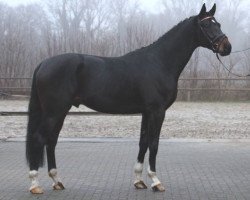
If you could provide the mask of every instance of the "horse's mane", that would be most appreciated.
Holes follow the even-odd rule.
[[[158,41],[162,41],[160,40],[164,39],[169,36],[176,33],[179,30],[188,23],[190,23],[191,20],[194,19],[194,16],[187,18],[181,21],[177,24],[175,25],[168,31],[160,37],[154,42],[151,45],[158,42]]]
[[[176,32],[177,32],[184,27],[189,23],[195,18],[195,16],[191,16],[191,17],[185,19],[181,21],[177,24],[175,25],[169,30],[165,33],[152,43],[148,45],[137,49],[133,51],[126,54],[126,55],[130,55],[136,53],[149,49],[153,48],[153,47],[159,43],[161,43],[164,39],[165,41],[168,37],[172,37],[171,36],[176,34]]]

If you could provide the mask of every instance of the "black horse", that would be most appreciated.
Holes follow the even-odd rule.
[[[59,133],[62,127],[65,117],[72,105],[77,106],[83,104],[90,108],[101,112],[114,114],[118,113],[123,114],[127,114],[142,113],[141,133],[140,136],[138,160],[134,168],[136,177],[134,185],[137,189],[147,188],[142,179],[142,172],[145,153],[149,148],[149,162],[148,175],[152,178],[153,182],[151,186],[154,190],[164,191],[164,188],[156,175],[156,156],[158,148],[159,137],[166,110],[170,107],[175,100],[177,95],[177,84],[179,76],[196,48],[201,46],[209,49],[223,56],[229,55],[231,51],[231,45],[226,37],[222,32],[219,24],[214,17],[216,5],[207,13],[205,3],[197,16],[193,16],[181,22],[152,44],[146,47],[137,50],[120,57],[105,57],[77,54],[65,54],[53,57],[43,61],[36,69],[34,73],[29,108],[29,118],[26,142],[26,155],[30,170],[29,174],[32,184],[29,192],[36,193],[44,192],[38,183],[38,169],[43,163],[44,148],[46,147],[49,176],[54,180],[54,189],[64,189],[63,185],[57,176],[55,156],[55,149],[57,142]]]

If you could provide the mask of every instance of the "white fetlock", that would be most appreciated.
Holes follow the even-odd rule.
[[[55,184],[60,181],[59,180],[59,179],[57,175],[57,169],[51,169],[48,174],[49,176],[49,178],[50,176]]]
[[[153,183],[151,184],[151,188],[155,191],[161,191],[161,192],[165,191],[165,189],[161,183],[156,175],[156,172],[151,171],[149,166],[148,169],[148,176],[152,179]]]
[[[142,180],[142,175],[143,167],[143,163],[141,163],[137,162],[134,167],[135,178],[136,178],[135,182],[138,182]]]
[[[146,189],[147,187],[143,181],[142,176],[143,167],[143,163],[141,163],[137,162],[134,167],[135,178],[134,185],[136,188],[137,189]]]
[[[65,189],[60,179],[57,175],[57,169],[51,169],[48,174],[49,174],[49,177],[51,177],[53,181],[53,184],[52,185],[54,190],[61,190]]]
[[[38,177],[38,171],[34,170],[33,170],[29,172],[29,177],[31,180],[31,188],[30,186],[29,191],[33,194],[42,194],[43,192],[42,188],[39,186]]]

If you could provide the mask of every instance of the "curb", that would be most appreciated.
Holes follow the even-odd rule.
[[[162,138],[161,140],[160,138],[160,143],[250,143],[250,139],[249,138],[245,139],[207,139],[187,138]],[[132,142],[139,142],[139,138],[128,138],[108,137],[103,137],[83,138],[75,138],[59,137],[58,142],[72,142],[91,143],[110,143],[117,142],[121,143]],[[5,138],[1,140],[0,141],[5,142],[25,142],[25,137],[17,137],[15,138]]]

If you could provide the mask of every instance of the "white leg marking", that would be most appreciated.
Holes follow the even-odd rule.
[[[29,177],[31,180],[31,185],[30,190],[31,190],[39,186],[38,177],[38,171],[34,170],[33,170],[29,172]]]
[[[54,183],[53,182],[53,186],[57,184],[59,183],[57,182],[61,182],[60,178],[58,178],[57,173],[57,169],[52,169],[49,171],[49,175],[52,179]]]
[[[149,166],[148,168],[148,174],[151,179],[152,179],[153,183],[152,182],[151,187],[153,187],[159,184],[161,184],[161,183],[156,175],[156,172],[151,171]]]
[[[141,163],[137,162],[134,167],[135,176],[135,180],[134,184],[135,184],[143,180],[142,178],[143,164],[144,163]]]

